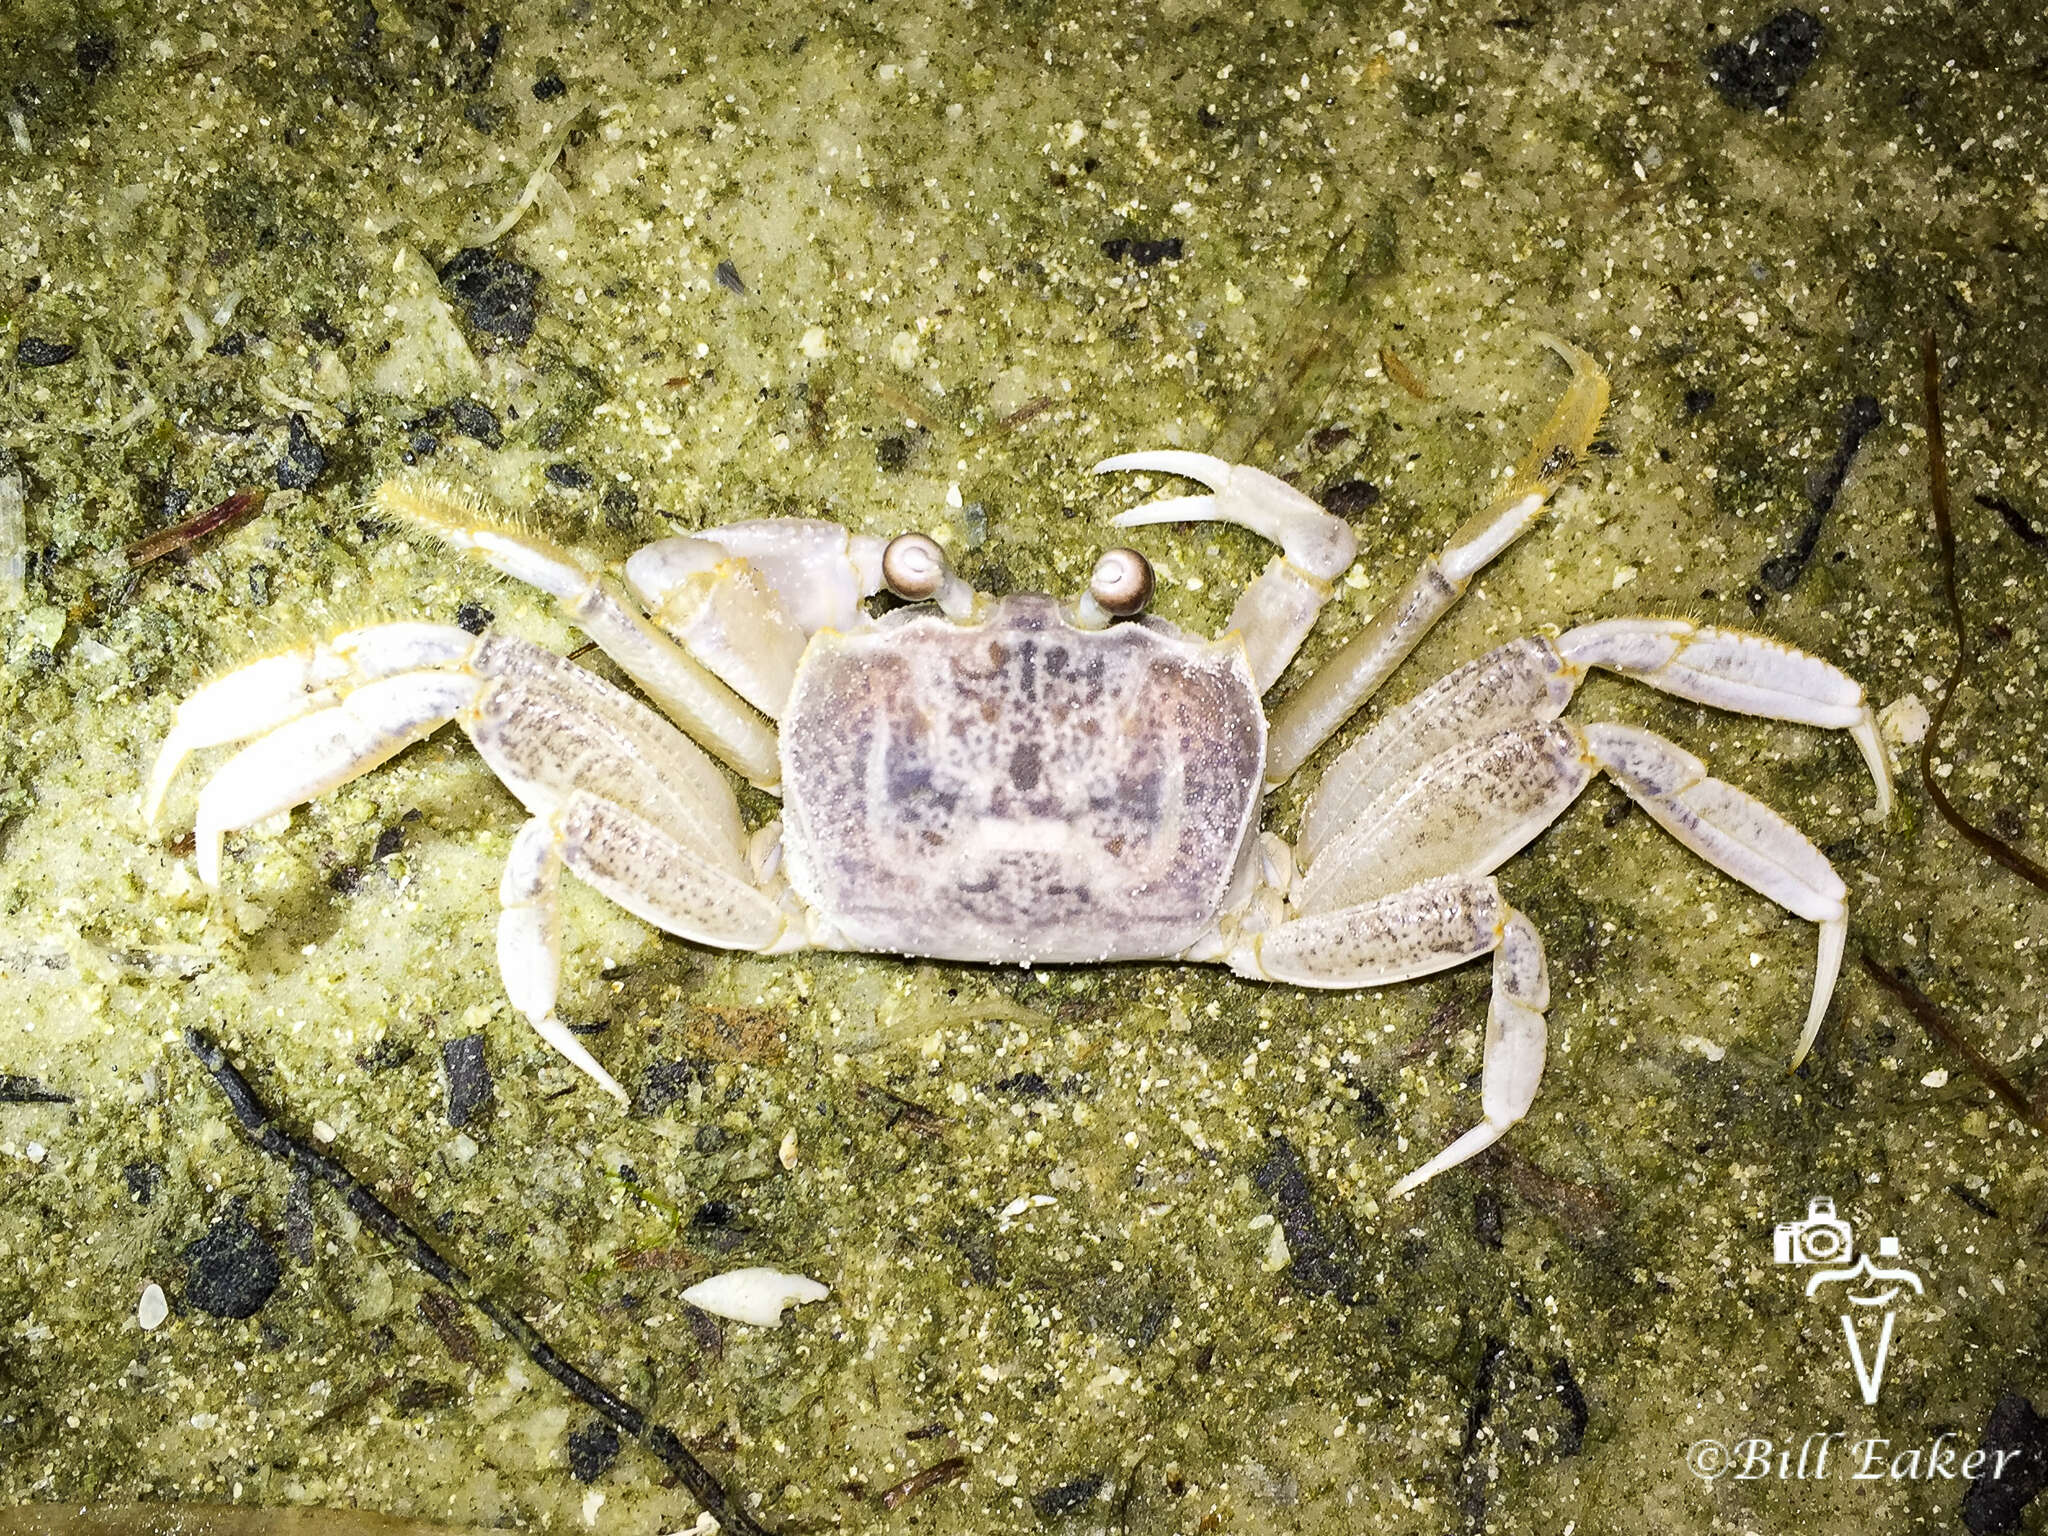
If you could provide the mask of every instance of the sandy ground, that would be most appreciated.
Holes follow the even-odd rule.
[[[2048,839],[2042,616],[2048,587],[2048,200],[2040,105],[2048,26],[2030,4],[1838,6],[1799,20],[1691,4],[791,7],[779,19],[657,5],[12,3],[0,31],[0,1178],[0,1501],[334,1506],[490,1527],[686,1530],[697,1503],[352,1212],[250,1146],[179,1032],[212,1031],[287,1127],[347,1166],[585,1369],[667,1424],[774,1530],[1486,1532],[1954,1530],[1971,1449],[2025,1449],[1967,1519],[1987,1531],[2047,1472],[2038,1425],[2004,1394],[2040,1394],[2046,1185],[2037,1138],[1856,964],[1898,967],[2024,1088],[2041,1053],[2048,902],[1937,818],[1907,747],[1889,821],[1843,735],[1738,718],[1596,679],[1575,709],[1663,730],[1806,829],[1852,892],[1851,961],[1813,1058],[1785,1074],[1813,971],[1814,930],[1695,860],[1603,783],[1500,876],[1549,941],[1551,1058],[1537,1107],[1501,1148],[1397,1204],[1388,1185],[1476,1117],[1484,967],[1371,993],[1310,995],[1173,964],[1021,973],[828,954],[770,961],[693,949],[573,889],[563,1014],[638,1098],[624,1114],[538,1041],[503,1002],[491,952],[497,872],[522,813],[453,730],[275,825],[233,837],[218,898],[192,871],[189,775],[156,839],[139,824],[138,787],[179,698],[227,666],[368,616],[415,615],[578,647],[547,602],[372,514],[369,492],[405,465],[487,491],[598,560],[706,524],[787,512],[937,534],[983,590],[1075,592],[1137,487],[1086,474],[1105,453],[1170,444],[1248,457],[1346,510],[1365,550],[1279,698],[1490,493],[1565,384],[1539,331],[1592,348],[1614,379],[1614,409],[1579,486],[1481,579],[1388,691],[1395,698],[1512,635],[1614,614],[1667,613],[1759,629],[1840,662],[1908,733],[1956,657],[1929,513],[1918,338],[1940,345],[1971,673],[1936,762],[1959,809],[2038,859]],[[1878,1404],[1862,1402],[1837,1313],[1772,1246],[1816,1195],[1910,1266]],[[1166,618],[1213,629],[1266,551],[1237,529],[1147,529]],[[712,1320],[679,1300],[697,1279],[740,1264],[776,1265],[832,1287],[775,1332]],[[248,487],[262,510],[144,566],[125,551]],[[1758,1455],[1834,1432],[1824,1472]],[[1291,831],[1301,787],[1271,797],[1269,822]]]

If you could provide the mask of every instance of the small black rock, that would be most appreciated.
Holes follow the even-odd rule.
[[[1008,1093],[1021,1097],[1044,1098],[1052,1096],[1053,1086],[1040,1074],[1034,1071],[1025,1071],[1000,1079],[992,1085],[996,1091]]]
[[[594,482],[593,476],[587,469],[578,464],[566,462],[549,463],[544,470],[544,477],[550,484],[569,489],[588,489]]]
[[[112,68],[116,60],[116,48],[112,39],[100,33],[89,33],[79,38],[73,49],[74,63],[80,73],[91,79]]]
[[[535,322],[539,277],[538,271],[517,261],[495,255],[489,248],[477,247],[461,250],[438,274],[443,285],[460,304],[470,325],[483,333],[504,339],[519,347],[530,338]]]
[[[465,601],[456,609],[455,622],[460,628],[473,635],[480,635],[496,619],[493,611],[473,601]]]
[[[1179,261],[1183,254],[1183,245],[1180,237],[1170,237],[1163,239],[1134,241],[1130,249],[1131,258],[1137,266],[1148,267],[1156,265],[1163,261]]]
[[[638,494],[628,486],[614,485],[603,493],[601,504],[608,525],[616,531],[629,533],[635,526],[640,504]]]
[[[494,1085],[485,1057],[483,1035],[475,1034],[443,1042],[442,1054],[447,1083],[447,1119],[451,1126],[461,1128],[485,1114],[493,1101]]]
[[[131,1197],[137,1204],[150,1205],[167,1174],[162,1166],[152,1162],[139,1161],[125,1165],[122,1170],[123,1177]]]
[[[619,1454],[621,1443],[618,1429],[606,1420],[593,1420],[570,1432],[567,1438],[567,1449],[570,1469],[574,1479],[587,1484],[593,1482],[609,1469]]]
[[[211,355],[223,357],[241,357],[246,351],[247,340],[244,332],[237,330],[230,332],[223,336],[208,349]]]
[[[404,847],[404,833],[402,827],[395,824],[381,830],[373,850],[373,860],[380,862],[394,856]]]
[[[748,290],[734,263],[730,259],[720,261],[715,268],[715,276],[720,285],[738,295],[746,295]]]
[[[550,73],[537,78],[531,89],[534,99],[544,102],[557,99],[567,94],[568,87],[558,74]]]
[[[1382,494],[1376,485],[1364,480],[1352,479],[1335,483],[1324,488],[1321,499],[1324,509],[1335,516],[1348,517],[1371,507],[1379,502]]]
[[[2029,1400],[2019,1392],[2003,1392],[1988,1416],[1978,1448],[1987,1453],[1984,1469],[1987,1474],[1972,1481],[1961,1502],[1961,1519],[1972,1536],[1984,1536],[2020,1530],[2022,1512],[2048,1484],[2048,1420],[2037,1414]]]
[[[709,1124],[698,1127],[693,1139],[695,1150],[701,1155],[713,1155],[724,1147],[728,1139],[728,1133],[721,1127],[715,1124]]]
[[[283,489],[311,489],[326,471],[326,457],[324,448],[308,427],[302,414],[294,413],[290,419],[285,451],[275,466],[276,483]]]
[[[73,343],[57,342],[31,335],[23,337],[17,344],[16,357],[21,365],[29,367],[48,367],[62,365],[77,355],[78,347]]]
[[[875,457],[878,467],[885,471],[896,471],[905,467],[911,456],[911,445],[907,438],[898,435],[881,438],[876,447]]]
[[[1705,59],[1709,81],[1725,101],[1738,109],[1763,111],[1784,106],[1794,88],[1817,60],[1826,31],[1823,21],[1796,7],[1777,13],[1744,36],[1711,49]]]
[[[1079,1510],[1095,1499],[1106,1481],[1104,1475],[1098,1473],[1083,1476],[1041,1491],[1032,1497],[1032,1503],[1040,1518],[1050,1520],[1060,1518]]]
[[[639,1097],[639,1107],[647,1113],[658,1112],[687,1094],[690,1084],[710,1081],[709,1063],[701,1059],[679,1058],[671,1061],[651,1063],[646,1069],[642,1091]]]
[[[1716,401],[1716,393],[1712,388],[1696,387],[1686,391],[1683,400],[1683,410],[1688,417],[1696,417],[1712,409]]]
[[[281,1280],[281,1267],[275,1252],[259,1231],[247,1220],[238,1203],[214,1223],[205,1235],[187,1246],[182,1254],[190,1270],[185,1292],[187,1302],[216,1317],[239,1320],[253,1316],[265,1304]]]
[[[446,408],[449,421],[457,432],[494,449],[502,446],[502,430],[498,415],[488,407],[469,398],[459,398],[448,401]]]

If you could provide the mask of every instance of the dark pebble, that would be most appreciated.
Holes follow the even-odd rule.
[[[352,863],[335,866],[329,873],[327,879],[330,889],[343,896],[351,895],[359,888],[361,881],[361,869]]]
[[[1042,1519],[1057,1519],[1078,1511],[1094,1500],[1104,1485],[1106,1478],[1100,1473],[1084,1476],[1046,1489],[1032,1496],[1032,1504]]]
[[[1485,1245],[1496,1250],[1502,1249],[1504,1241],[1504,1210],[1499,1195],[1489,1188],[1481,1187],[1474,1196],[1474,1235]]]
[[[326,470],[326,455],[323,447],[308,427],[302,415],[295,412],[290,419],[286,447],[275,468],[275,479],[280,488],[308,490],[317,483]]]
[[[550,484],[569,489],[588,489],[595,481],[588,470],[577,464],[565,462],[556,462],[545,466],[544,477]]]
[[[701,1155],[711,1155],[720,1151],[727,1144],[728,1134],[721,1126],[710,1124],[699,1127],[694,1136],[694,1148]]]
[[[1318,1209],[1314,1188],[1300,1155],[1287,1138],[1278,1136],[1272,1138],[1267,1159],[1253,1172],[1253,1184],[1270,1198],[1290,1252],[1289,1271],[1296,1285],[1307,1294],[1333,1294],[1350,1305],[1361,1299],[1351,1275],[1355,1242]]]
[[[1314,452],[1320,455],[1328,453],[1354,436],[1350,427],[1339,424],[1320,429],[1311,437],[1311,446]]]
[[[685,1096],[690,1084],[709,1081],[709,1062],[692,1058],[680,1058],[672,1061],[651,1063],[646,1070],[639,1105],[645,1112],[657,1112]]]
[[[737,1211],[729,1202],[718,1198],[703,1203],[692,1215],[689,1224],[692,1229],[700,1232],[723,1231],[731,1229],[737,1221]]]
[[[1183,241],[1178,237],[1151,239],[1116,237],[1102,242],[1100,248],[1110,260],[1120,262],[1127,258],[1139,267],[1151,267],[1163,261],[1179,261],[1183,254]]]
[[[116,48],[112,39],[100,33],[88,33],[77,41],[73,49],[74,64],[81,74],[93,79],[112,68],[116,60]]]
[[[457,432],[494,449],[502,446],[502,430],[498,416],[488,407],[467,397],[449,400],[446,407],[448,419]]]
[[[875,454],[877,464],[880,469],[893,472],[905,468],[911,456],[911,446],[909,440],[899,435],[893,435],[882,439],[877,444]]]
[[[208,349],[211,355],[222,357],[240,357],[246,353],[247,339],[245,333],[238,330],[227,333]]]
[[[1325,510],[1338,517],[1347,517],[1363,511],[1377,504],[1381,498],[1381,492],[1374,483],[1357,479],[1350,479],[1325,487],[1320,498]]]
[[[551,73],[537,79],[530,89],[535,100],[544,102],[557,99],[567,94],[568,87],[559,75]]]
[[[612,1466],[619,1453],[622,1444],[617,1428],[607,1420],[593,1420],[570,1432],[567,1438],[569,1466],[573,1477],[584,1484],[592,1483]]]
[[[455,622],[460,628],[473,635],[480,635],[496,619],[493,611],[473,601],[465,601],[456,609]]]
[[[417,432],[410,438],[407,451],[409,463],[421,458],[430,457],[438,451],[440,444],[436,435],[429,432]]]
[[[75,344],[51,341],[38,336],[25,336],[18,342],[16,352],[17,361],[25,367],[48,367],[62,365],[76,356],[79,349]]]
[[[204,1236],[185,1247],[183,1257],[190,1270],[184,1296],[190,1305],[217,1317],[236,1320],[250,1318],[267,1302],[282,1278],[278,1257],[267,1241],[246,1218],[238,1204],[215,1222]]]
[[[492,1102],[494,1094],[493,1081],[485,1058],[483,1035],[475,1034],[443,1042],[442,1054],[447,1086],[447,1119],[451,1126],[461,1128],[485,1114]]]
[[[1052,1085],[1039,1073],[1027,1070],[996,1081],[993,1086],[997,1091],[1030,1098],[1049,1098],[1053,1092]]]
[[[481,332],[504,339],[519,347],[530,338],[535,322],[539,276],[536,270],[517,261],[495,255],[488,248],[479,247],[462,250],[438,273],[441,281],[462,308],[470,326]]]
[[[395,825],[381,829],[373,851],[373,860],[381,862],[397,854],[404,846],[404,835],[402,827]]]
[[[640,502],[637,493],[628,486],[614,485],[603,493],[601,504],[608,525],[617,532],[631,532],[636,525]]]
[[[728,259],[720,261],[715,268],[716,280],[724,287],[735,294],[746,295],[748,290],[733,262]]]
[[[131,1198],[136,1204],[145,1205],[151,1204],[166,1175],[166,1171],[162,1166],[152,1162],[140,1161],[124,1165],[122,1175]]]
[[[1776,14],[1742,37],[1715,47],[1706,54],[1707,77],[1724,101],[1739,109],[1761,111],[1784,107],[1793,89],[1817,60],[1827,28],[1820,20],[1803,10],[1789,9]]]
[[[1688,417],[1696,417],[1712,409],[1716,401],[1716,393],[1713,389],[1701,387],[1687,390],[1683,398],[1683,410]]]
[[[1982,1469],[1987,1475],[1974,1479],[1965,1491],[1961,1504],[1961,1520],[1972,1536],[2019,1531],[2022,1513],[2048,1483],[2048,1420],[2036,1413],[2027,1397],[2009,1390],[1999,1397],[1986,1422],[1978,1448],[1988,1454]],[[1988,1475],[2000,1468],[1999,1452],[2006,1452],[2000,1476]]]

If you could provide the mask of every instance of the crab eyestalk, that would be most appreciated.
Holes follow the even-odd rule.
[[[933,601],[948,618],[966,619],[972,612],[973,594],[971,587],[952,570],[940,546],[927,535],[912,533],[897,536],[889,542],[882,555],[882,575],[885,586],[897,597],[907,602]]]
[[[1092,573],[1088,590],[1076,603],[1075,622],[1081,629],[1096,630],[1107,628],[1114,619],[1133,617],[1143,612],[1155,592],[1155,579],[1152,567],[1143,555],[1134,549],[1119,547],[1106,552],[1097,562]]]

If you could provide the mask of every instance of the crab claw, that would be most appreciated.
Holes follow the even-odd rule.
[[[1155,471],[1197,480],[1209,486],[1213,494],[1169,498],[1132,509],[1110,520],[1118,528],[1179,521],[1221,521],[1243,527],[1279,546],[1288,562],[1307,575],[1326,583],[1341,575],[1355,557],[1356,541],[1348,526],[1300,491],[1262,470],[1186,450],[1157,450],[1113,456],[1094,465],[1094,472]]]

